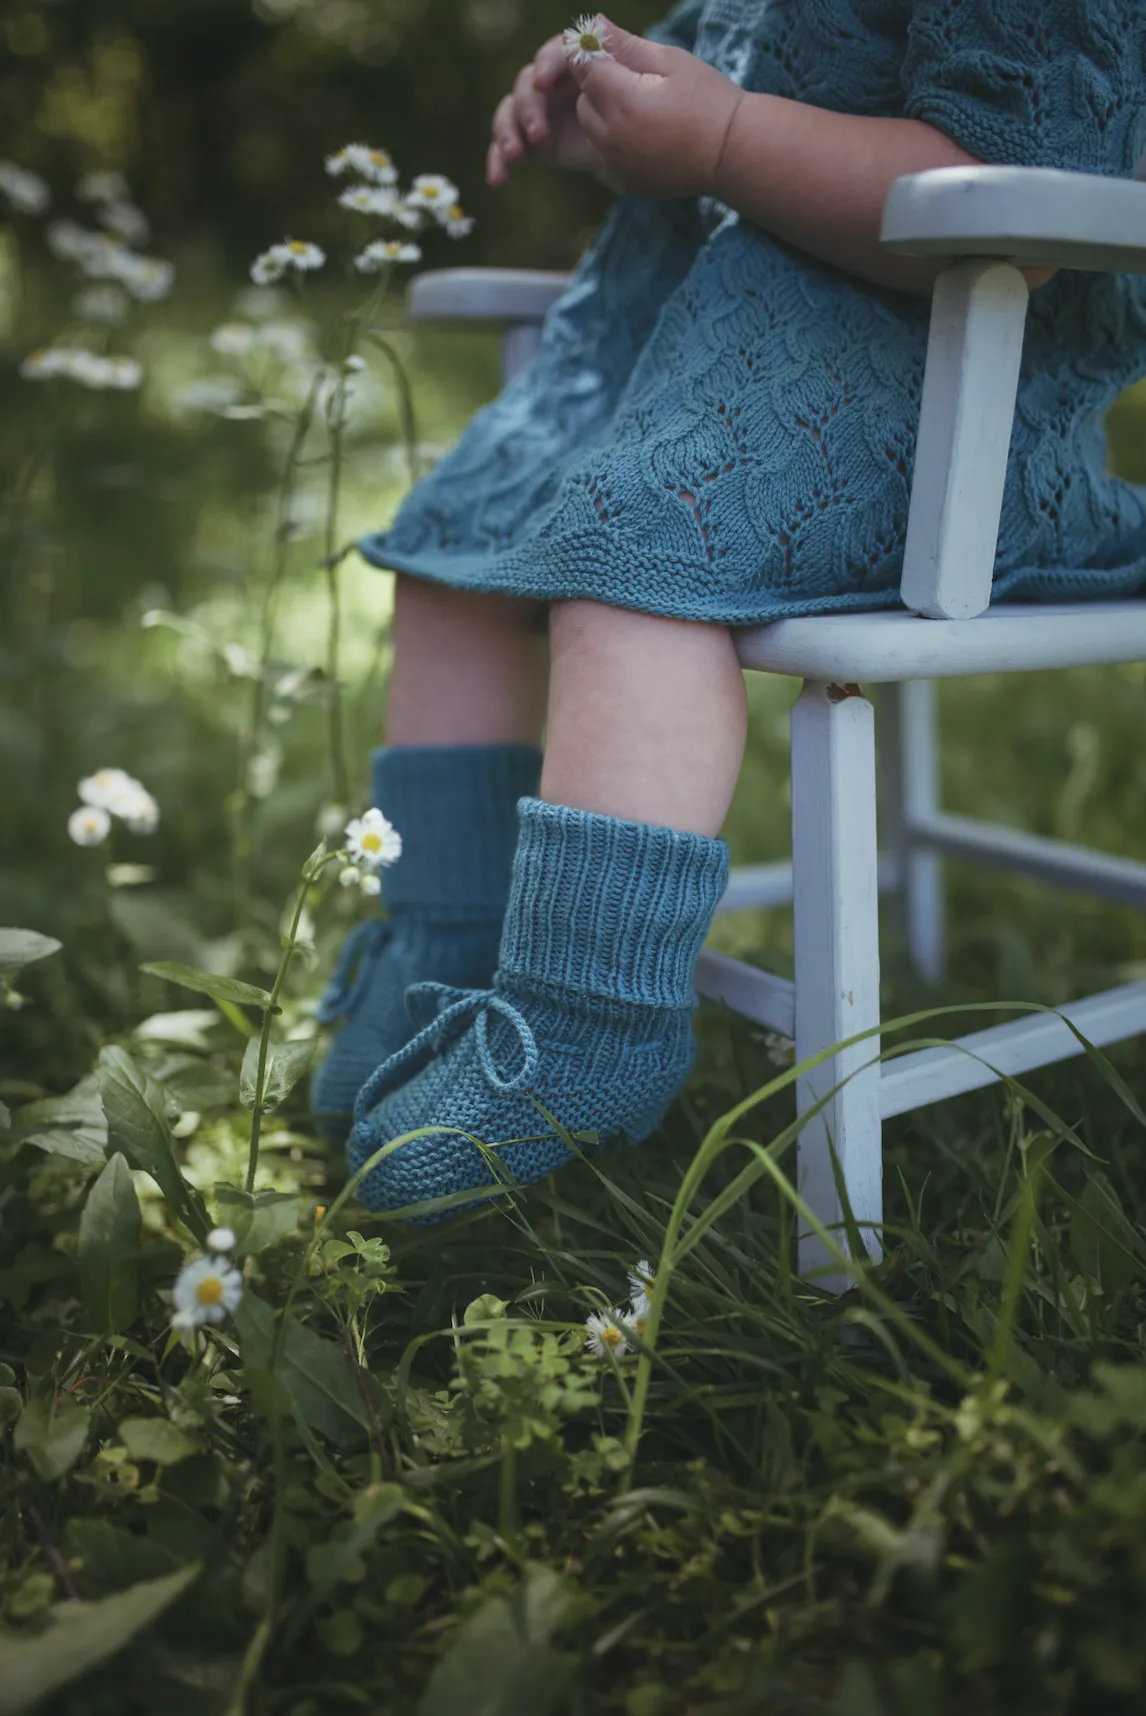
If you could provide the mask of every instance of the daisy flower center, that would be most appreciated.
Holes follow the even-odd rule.
[[[616,1349],[623,1341],[624,1337],[621,1331],[614,1325],[609,1325],[601,1331],[600,1338],[608,1347]]]
[[[309,246],[304,241],[290,241],[289,247],[293,254],[304,254],[308,252]]]
[[[196,1299],[199,1304],[205,1306],[213,1306],[222,1302],[224,1294],[224,1287],[222,1281],[218,1275],[211,1275],[203,1278],[196,1287]]]
[[[361,843],[364,849],[371,852],[379,852],[382,848],[382,837],[376,833],[367,833],[362,836]]]
[[[589,54],[598,54],[604,51],[602,42],[597,34],[591,30],[582,30],[578,37],[578,46],[582,52]]]
[[[379,167],[387,167],[391,165],[390,157],[384,151],[371,151],[369,158],[372,164]]]

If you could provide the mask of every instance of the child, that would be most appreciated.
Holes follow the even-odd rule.
[[[548,42],[496,112],[487,173],[496,186],[527,156],[596,172],[622,196],[547,326],[540,355],[407,501],[392,529],[362,545],[371,562],[398,572],[386,750],[376,756],[373,799],[401,829],[406,855],[384,881],[388,917],[353,937],[323,1017],[346,1016],[313,1094],[322,1115],[356,1114],[348,1152],[356,1168],[390,1140],[428,1128],[390,1153],[362,1184],[366,1203],[393,1212],[454,1192],[457,1205],[495,1194],[486,1144],[514,1180],[531,1182],[571,1157],[563,1132],[639,1142],[655,1128],[692,1064],[693,969],[727,876],[724,822],[745,745],[745,695],[730,628],[791,615],[896,605],[932,285],[939,266],[882,252],[877,239],[887,189],[902,173],[984,161],[1132,176],[1146,143],[1146,9],[1141,0],[684,0],[650,41],[596,19],[600,41]],[[1146,583],[1146,492],[1105,475],[1102,413],[1146,367],[1146,282],[1065,272],[1036,276],[995,579],[999,597],[1128,596]]]

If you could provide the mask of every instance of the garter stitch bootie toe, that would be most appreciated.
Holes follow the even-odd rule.
[[[369,1076],[408,1042],[416,1030],[403,1000],[409,986],[427,980],[465,987],[488,985],[495,968],[516,843],[517,800],[537,788],[541,752],[526,746],[380,749],[373,758],[373,799],[403,836],[403,856],[383,877],[383,902],[389,916],[369,918],[350,933],[317,1015],[321,1025],[341,1024],[311,1083],[311,1107],[319,1130],[334,1141],[346,1138],[357,1093]]]
[[[695,964],[727,880],[728,858],[724,842],[525,799],[520,806],[520,833],[498,967],[491,990],[467,992],[434,984],[418,984],[407,1000],[422,1029],[360,1091],[347,1153],[354,1172],[387,1143],[419,1129],[433,1129],[398,1146],[366,1175],[358,1195],[371,1210],[397,1213],[447,1194],[495,1195],[499,1181],[534,1182],[571,1158],[572,1152],[543,1109],[570,1135],[637,1143],[654,1130],[688,1076],[696,1049],[691,1024]],[[440,1219],[433,1211],[407,1219]]]

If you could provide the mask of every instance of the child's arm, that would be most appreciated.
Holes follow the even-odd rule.
[[[919,120],[852,116],[771,95],[746,93],[711,66],[678,49],[656,45],[609,24],[608,45],[614,57],[572,68],[582,92],[578,113],[582,128],[616,181],[627,190],[662,196],[712,195],[755,224],[824,261],[878,285],[927,296],[942,265],[885,252],[878,243],[883,206],[891,185],[898,176],[930,168],[979,163],[939,130]],[[1032,285],[1044,283],[1051,271],[1027,271]]]

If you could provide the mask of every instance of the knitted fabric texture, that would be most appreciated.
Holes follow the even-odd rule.
[[[546,326],[540,354],[408,499],[390,530],[365,539],[361,551],[375,564],[456,585],[548,599],[582,597],[681,618],[743,625],[793,614],[897,606],[928,329],[928,302],[866,283],[804,255],[711,202],[665,202],[623,197]],[[688,0],[657,33],[720,67],[743,86],[841,112],[922,119],[984,161],[1132,177],[1146,147],[1146,6],[1136,0]],[[1117,394],[1146,371],[1146,278],[1061,271],[1032,298],[996,565],[995,597],[1052,600],[1133,595],[1146,585],[1146,490],[1107,475],[1103,415]]]
[[[383,877],[383,899],[388,918],[372,917],[350,933],[319,1011],[320,1023],[342,1023],[312,1082],[311,1103],[321,1129],[332,1138],[345,1139],[357,1091],[378,1066],[403,1047],[415,1031],[403,999],[409,986],[427,979],[465,987],[488,985],[495,969],[516,840],[518,799],[537,788],[541,752],[527,746],[382,749],[374,757],[372,802],[384,811],[403,836],[403,856]]]
[[[725,843],[525,799],[520,808],[520,835],[497,972],[491,990],[470,993],[423,984],[409,998],[425,1028],[360,1091],[348,1153],[355,1172],[381,1149],[423,1127],[433,1131],[397,1144],[367,1175],[358,1194],[371,1209],[416,1220],[437,1219],[451,1210],[426,1211],[421,1205],[453,1194],[456,1208],[497,1194],[500,1184],[536,1182],[574,1154],[559,1127],[585,1147],[621,1137],[634,1144],[652,1132],[688,1076],[695,1050],[691,1021],[695,964],[728,877]]]

